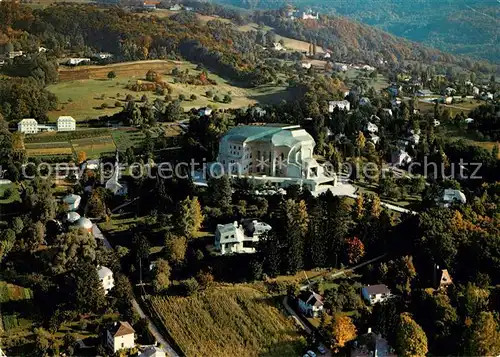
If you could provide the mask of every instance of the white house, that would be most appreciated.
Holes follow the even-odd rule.
[[[322,314],[324,305],[322,296],[312,291],[302,291],[298,297],[297,296],[298,304],[299,308],[305,316],[313,317],[317,317]]]
[[[276,43],[273,43],[273,49],[277,51],[283,51],[287,50],[282,46],[282,44],[278,42],[274,42]]]
[[[241,225],[236,222],[224,225],[220,224],[217,227],[215,234],[215,249],[221,252],[222,255],[236,253],[236,254],[243,253],[256,253],[255,245],[263,234],[271,230],[271,226],[265,223],[254,220],[245,220]]]
[[[308,10],[307,12],[303,12],[302,15],[302,19],[305,20],[310,19],[314,20],[318,20],[319,18],[319,14],[318,12],[314,13],[313,14],[312,10]]]
[[[60,116],[57,120],[57,131],[75,131],[76,129],[76,122],[74,118],[70,116]]]
[[[246,176],[250,179],[273,184],[277,187],[286,187],[292,185],[301,185],[313,192],[321,185],[329,183],[336,184],[336,176],[328,171],[314,159],[313,154],[315,145],[315,141],[308,132],[297,125],[278,125],[243,125],[232,128],[220,141],[218,159],[213,168],[217,165],[219,170],[232,175]]]
[[[445,189],[441,198],[442,203],[444,207],[448,207],[453,204],[457,203],[461,204],[465,204],[467,201],[465,196],[464,193],[459,190],[455,189]]]
[[[171,11],[178,11],[182,10],[182,7],[178,4],[176,4],[172,6],[168,9]]]
[[[369,122],[368,123],[366,128],[369,133],[377,133],[378,131],[378,126],[376,124]]]
[[[302,68],[306,69],[310,69],[312,67],[312,63],[308,62],[302,62],[301,65]]]
[[[329,101],[329,112],[332,113],[333,113],[335,108],[339,108],[341,110],[345,110],[350,111],[350,102],[346,100],[341,100],[343,101]]]
[[[9,59],[15,59],[13,58],[17,57],[23,56],[23,51],[12,51],[8,53],[8,54]]]
[[[380,138],[379,136],[372,133],[369,134],[369,139],[372,143],[376,145],[380,142]]]
[[[448,104],[452,104],[453,100],[453,97],[449,96],[446,96],[442,98],[443,102],[443,103]]]
[[[166,357],[166,355],[164,351],[160,348],[155,346],[149,346],[151,347],[147,347],[138,357]]]
[[[135,331],[129,323],[120,321],[121,322],[115,322],[112,326],[107,329],[106,334],[106,343],[108,348],[114,353],[122,349],[127,349],[135,347]]]
[[[333,66],[336,71],[346,72],[348,69],[348,65],[343,63],[335,63],[334,66]]]
[[[445,94],[449,96],[450,95],[452,95],[456,93],[456,89],[455,89],[451,87],[447,87],[444,91]]]
[[[106,295],[108,294],[110,290],[114,287],[114,280],[112,271],[108,268],[104,266],[99,266],[97,269],[99,279]]]
[[[35,119],[31,118],[25,118],[18,122],[18,131],[22,133],[29,134],[33,134],[38,133],[38,123]]]
[[[91,61],[91,59],[89,58],[69,58],[66,62],[67,65],[78,65],[84,63],[90,63]]]
[[[62,199],[66,209],[66,211],[74,211],[78,210],[81,200],[81,196],[74,194],[70,194],[66,196]]]
[[[410,155],[405,151],[400,149],[400,150],[393,152],[391,156],[391,163],[396,166],[403,166],[408,164],[411,163],[412,159]]]
[[[212,108],[207,107],[203,107],[198,110],[198,115],[201,116],[210,116],[213,111]]]
[[[392,109],[385,108],[381,110],[385,111],[384,112],[391,116],[393,116],[393,114]]]
[[[478,87],[474,86],[472,89],[472,92],[474,96],[479,96],[480,92],[480,89]]]
[[[373,285],[366,286],[362,288],[362,295],[364,299],[368,301],[372,305],[381,302],[385,301],[391,297],[391,293],[389,288],[383,284],[379,284]]]
[[[323,55],[323,59],[324,59],[326,60],[331,58],[331,54],[328,52],[327,52]]]
[[[38,52],[41,53],[45,53],[49,50],[48,49],[42,46],[41,45],[38,49]]]

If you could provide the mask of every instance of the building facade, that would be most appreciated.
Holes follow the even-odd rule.
[[[304,315],[310,317],[317,317],[322,314],[324,305],[322,296],[312,291],[302,291],[297,299],[299,308]]]
[[[112,271],[108,268],[104,266],[99,266],[97,272],[98,270],[98,273],[99,279],[106,295],[108,294],[110,290],[114,287],[114,280]]]
[[[221,224],[218,225],[215,233],[215,241],[214,248],[223,255],[228,254],[253,253],[256,251],[255,247],[261,236],[272,229],[272,227],[265,223],[254,220],[248,221],[242,221],[242,225],[237,222],[223,225]]]
[[[381,302],[383,302],[392,297],[390,290],[385,284],[381,284],[366,286],[362,288],[362,297],[366,300],[372,305]]]
[[[329,104],[329,112],[332,113],[334,112],[335,108],[339,108],[341,110],[345,110],[350,111],[350,102],[346,100],[341,100],[343,101],[330,101]]]
[[[135,331],[129,323],[120,321],[121,322],[115,322],[111,327],[107,329],[106,334],[106,343],[108,348],[114,353],[122,349],[127,349],[135,347]]]
[[[301,185],[313,191],[321,184],[335,184],[336,178],[334,174],[329,172],[313,158],[315,142],[311,135],[299,126],[249,125],[251,126],[238,126],[232,129],[221,139],[217,164],[224,174],[243,176],[253,179],[267,182],[280,187],[286,187],[290,185]]]
[[[18,131],[25,134],[33,134],[38,133],[38,123],[35,119],[29,118],[25,118],[18,122]]]
[[[74,118],[70,116],[62,116],[58,118],[57,123],[57,131],[75,131],[76,129],[76,122]]]

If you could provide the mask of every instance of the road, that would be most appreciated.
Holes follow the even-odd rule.
[[[170,357],[179,357],[179,356],[167,341],[166,341],[150,318],[144,312],[139,305],[135,299],[131,301],[134,308],[141,318],[146,318],[148,322],[148,326],[150,331],[155,338],[158,342],[165,353]],[[107,249],[113,249],[111,245],[99,228],[96,224],[93,224],[92,231],[95,238],[104,240],[104,247]]]
[[[304,323],[302,319],[295,311],[295,310],[290,307],[288,303],[288,296],[285,296],[283,300],[283,305],[286,311],[307,334],[311,334],[313,332],[312,331],[305,322]],[[327,357],[331,357],[332,355],[331,351],[324,345],[322,346],[325,347],[326,353],[321,355],[322,356]],[[320,355],[318,352],[317,354]]]
[[[134,308],[137,312],[141,318],[146,318],[148,322],[150,332],[151,332],[165,353],[170,357],[179,357],[179,356],[170,345],[163,337],[157,328],[151,320],[143,311],[140,306],[134,298],[132,304]]]

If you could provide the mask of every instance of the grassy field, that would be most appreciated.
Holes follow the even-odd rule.
[[[34,296],[31,290],[15,285],[0,281],[0,309],[2,326],[0,326],[0,333],[3,325],[3,331],[8,332],[9,334],[18,329],[21,329],[30,326],[31,322],[28,317],[28,309],[24,308]]]
[[[299,356],[303,350],[303,340],[294,324],[293,320],[287,318],[277,308],[271,298],[250,286],[239,285],[228,287],[215,287],[202,293],[187,297],[177,297],[169,296],[152,298],[153,307],[160,313],[162,320],[174,339],[181,347],[188,356],[209,356],[214,357],[237,356],[244,357],[248,356],[263,357]]]
[[[0,204],[9,204],[13,202],[20,201],[21,201],[18,186],[14,183],[7,185],[0,185]],[[6,198],[4,198],[4,194],[7,189],[11,189],[12,193],[10,197]]]
[[[104,115],[110,115],[122,110],[121,106],[116,106],[117,101],[121,105],[125,104],[125,96],[130,95],[138,100],[145,94],[150,101],[163,97],[151,92],[137,92],[126,89],[127,84],[133,84],[138,80],[144,79],[147,71],[153,69],[162,75],[163,80],[167,82],[173,89],[172,98],[176,99],[182,94],[188,99],[181,103],[185,110],[211,105],[217,108],[238,108],[259,103],[278,102],[288,96],[287,88],[270,85],[253,88],[244,88],[243,84],[232,83],[210,72],[209,78],[215,80],[218,85],[210,85],[202,86],[174,83],[174,78],[171,74],[171,70],[176,67],[182,70],[188,69],[190,74],[195,75],[200,73],[192,63],[175,61],[141,61],[116,64],[107,66],[92,66],[78,67],[74,69],[60,71],[60,82],[47,88],[58,97],[60,103],[58,109],[48,113],[49,119],[54,122],[61,115],[71,115],[77,120],[83,120]],[[232,103],[220,103],[206,97],[205,93],[210,90],[220,97],[230,93],[232,99]],[[107,75],[110,71],[114,71],[118,77],[108,80]],[[198,98],[194,100],[189,99],[193,93]],[[100,108],[104,103],[108,106],[104,109]]]
[[[25,141],[25,146],[28,157],[49,157],[65,155],[75,156],[82,151],[86,153],[88,158],[97,158],[103,153],[113,153],[117,150],[124,151],[131,146],[137,148],[141,146],[145,138],[145,134],[140,130],[128,128],[111,130],[95,129],[86,129],[73,133],[45,133],[30,137]],[[75,135],[81,132],[86,132],[88,137],[81,138]],[[174,135],[175,131],[170,134]]]

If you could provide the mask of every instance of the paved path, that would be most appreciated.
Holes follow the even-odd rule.
[[[161,347],[166,354],[171,357],[179,357],[179,356],[165,339],[151,320],[144,312],[139,305],[135,299],[133,299],[132,304],[134,308],[137,312],[141,318],[146,318],[148,322],[150,332],[151,332],[157,341],[161,346]]]
[[[288,296],[283,297],[283,305],[285,309],[289,314],[304,331],[308,334],[312,334],[313,331],[309,328],[309,327],[295,311],[294,309],[289,306],[288,301]],[[323,348],[324,347],[327,352],[325,354],[321,354],[316,350],[318,356],[331,357],[332,355],[331,351],[322,344]]]

